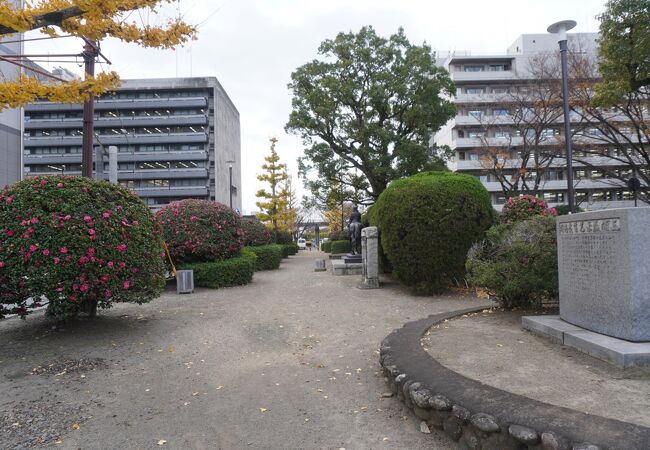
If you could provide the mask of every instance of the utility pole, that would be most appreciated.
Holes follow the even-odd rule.
[[[93,151],[94,129],[94,95],[89,91],[88,98],[84,101],[83,114],[82,159],[82,176],[92,178],[93,166]],[[94,77],[95,69],[95,60],[99,53],[98,44],[86,39],[86,43],[82,55],[84,59],[85,67],[85,79]]]

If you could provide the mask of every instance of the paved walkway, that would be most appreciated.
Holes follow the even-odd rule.
[[[65,449],[135,449],[158,448],[180,449],[399,448],[457,448],[443,434],[424,435],[419,430],[419,422],[394,398],[381,398],[388,391],[378,364],[378,345],[389,332],[405,322],[432,314],[476,305],[476,301],[457,297],[411,297],[395,285],[367,291],[355,289],[360,277],[333,277],[330,272],[313,273],[314,259],[326,254],[305,251],[284,261],[279,271],[257,273],[251,286],[219,290],[198,290],[194,295],[178,296],[171,291],[149,305],[122,305],[101,313],[94,323],[83,318],[62,330],[55,330],[40,316],[29,317],[25,323],[15,318],[0,323],[0,424],[0,448],[24,448],[40,435],[54,447]]]

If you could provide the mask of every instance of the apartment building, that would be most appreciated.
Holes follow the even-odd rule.
[[[239,113],[218,80],[213,77],[124,80],[120,89],[96,99],[95,108],[95,172],[106,173],[108,168],[108,155],[104,150],[111,146],[118,147],[118,182],[134,191],[153,209],[157,209],[172,201],[187,198],[211,199],[232,206],[241,210],[241,154]],[[24,176],[43,174],[81,175],[81,166],[83,105],[36,102],[25,107],[24,142]]]
[[[525,181],[529,186],[537,183],[539,193],[550,205],[567,204],[567,178],[564,154],[564,117],[561,109],[559,80],[554,87],[541,87],[537,81],[545,70],[547,75],[553,70],[558,70],[557,57],[559,50],[556,36],[549,34],[528,34],[520,36],[502,55],[484,55],[454,54],[445,59],[442,65],[448,69],[457,89],[456,99],[457,115],[437,133],[434,139],[439,144],[449,145],[456,154],[450,164],[452,170],[477,176],[490,193],[493,205],[499,211],[506,201],[501,175],[506,174],[506,183],[516,179],[515,173],[526,173],[517,183],[521,187]],[[574,161],[574,182],[577,204],[584,209],[614,208],[633,205],[632,194],[623,183],[610,179],[597,167],[588,168]],[[569,48],[596,58],[598,33],[575,33],[568,35]],[[546,149],[539,153],[557,154],[552,159],[523,162],[522,155],[529,158],[532,147]],[[572,114],[571,118],[573,133],[582,126]],[[599,164],[617,164],[609,158],[600,158]],[[573,152],[577,158],[584,157],[578,144]],[[630,169],[621,165],[620,170],[632,176]],[[588,136],[590,131],[581,128],[579,134]],[[601,152],[617,151],[602,147]],[[590,145],[601,145],[596,138]]]

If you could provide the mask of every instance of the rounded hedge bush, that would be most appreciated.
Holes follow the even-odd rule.
[[[255,218],[242,218],[241,221],[242,228],[244,235],[244,246],[258,246],[271,244],[273,240],[271,232],[262,222]]]
[[[210,200],[187,199],[170,203],[157,212],[157,216],[163,229],[163,235],[172,258],[176,262],[188,262],[217,261],[227,259],[237,254],[243,248],[244,240],[244,234],[239,216],[230,208],[222,204]]]
[[[331,241],[330,248],[331,253],[335,254],[348,253],[351,251],[351,244],[349,240],[334,240],[336,241]]]
[[[553,299],[558,297],[558,277],[556,227],[555,218],[550,216],[537,216],[528,220],[509,225],[497,225],[488,230],[485,241],[474,244],[468,253],[467,266],[468,282],[474,286],[483,288],[496,297],[500,304],[505,308],[522,307],[539,307],[543,299]]]
[[[76,315],[80,310],[94,314],[96,307],[107,308],[115,302],[144,303],[158,296],[164,287],[164,250],[159,226],[149,209],[136,195],[119,185],[83,177],[42,176],[30,178],[4,188],[0,197],[0,317],[13,313],[24,316],[37,307],[47,305],[47,315],[63,318]]]
[[[329,240],[321,243],[321,250],[326,253],[331,253],[332,240]]]
[[[293,237],[291,233],[287,231],[278,230],[277,232],[273,233],[272,241],[277,244],[281,244],[281,245],[294,243],[293,242]]]
[[[542,198],[538,198],[532,195],[521,195],[518,197],[509,197],[502,210],[500,219],[501,223],[509,224],[528,219],[535,216],[556,216],[557,212],[555,208],[548,208],[546,203]]]
[[[483,234],[493,223],[494,213],[488,193],[479,180],[471,176],[447,172],[425,172],[420,174],[393,182],[380,196],[373,209],[381,232],[381,245],[391,264],[396,278],[419,294],[439,293],[445,291],[452,281],[460,281],[464,276],[465,259],[467,252],[473,243],[483,238]]]

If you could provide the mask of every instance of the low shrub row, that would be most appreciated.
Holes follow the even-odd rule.
[[[332,240],[329,240],[324,242],[321,245],[321,249],[322,251],[327,253],[331,253]]]
[[[243,248],[238,254],[231,258],[220,261],[188,263],[178,269],[190,270],[194,270],[194,282],[196,287],[205,287],[214,289],[249,284],[252,280],[256,265],[257,259],[256,254],[247,248]]]
[[[331,253],[335,254],[348,253],[351,251],[351,245],[349,240],[334,240],[336,241],[331,241],[330,247]]]
[[[298,245],[294,243],[290,243],[292,244],[283,244],[281,245],[282,249],[282,257],[284,258],[288,258],[289,256],[297,254],[299,249]]]
[[[270,245],[249,247],[245,248],[252,252],[258,257],[255,265],[255,271],[270,270],[274,270],[279,268],[283,255],[283,246],[275,244]]]

